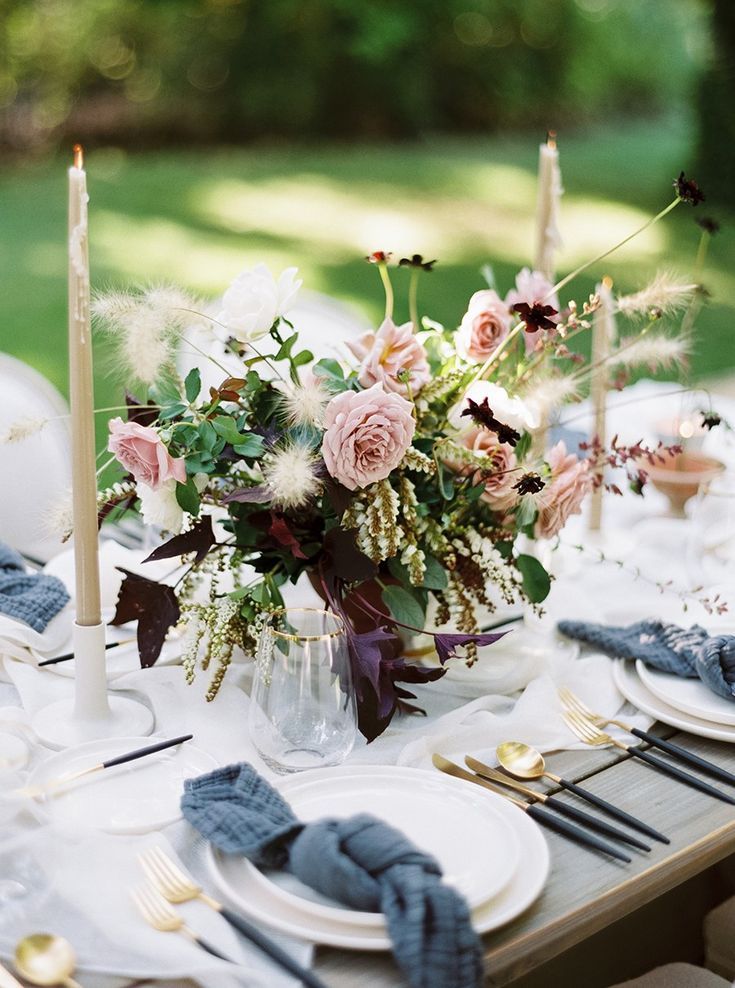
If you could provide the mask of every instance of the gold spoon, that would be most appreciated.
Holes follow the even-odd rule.
[[[654,839],[667,844],[671,842],[666,836],[643,822],[591,792],[566,779],[547,771],[544,758],[538,750],[527,744],[516,741],[509,741],[499,744],[496,750],[496,756],[499,763],[510,775],[520,779],[534,779],[547,778],[607,813],[609,815]]]
[[[23,938],[16,946],[14,958],[15,967],[18,973],[33,985],[42,986],[62,985],[66,988],[81,988],[80,984],[70,977],[76,966],[76,957],[72,946],[66,939],[52,934],[38,933]]]

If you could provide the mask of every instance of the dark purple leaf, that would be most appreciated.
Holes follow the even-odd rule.
[[[377,696],[379,692],[379,682],[382,654],[380,646],[381,642],[395,641],[396,635],[381,627],[377,627],[368,632],[348,634],[348,643],[355,673],[357,695],[362,698],[363,692],[360,680],[366,678],[371,684]]]
[[[254,487],[236,489],[226,496],[223,500],[222,504],[229,504],[234,502],[241,503],[267,503],[273,496],[271,490],[265,485],[252,486]]]
[[[120,567],[116,568],[125,575],[118,598],[116,612],[110,624],[115,625],[125,624],[130,621],[138,621],[137,638],[141,668],[148,668],[154,664],[159,655],[169,629],[177,623],[180,617],[180,608],[174,590],[171,586],[153,581]]]
[[[327,498],[336,514],[341,516],[350,505],[355,497],[355,492],[351,491],[330,477],[326,477],[324,484]]]
[[[349,583],[366,581],[374,578],[378,572],[377,565],[358,548],[355,537],[356,533],[353,529],[346,530],[336,526],[328,531],[324,538],[325,568],[337,577]]]
[[[212,528],[211,516],[204,514],[188,532],[175,536],[153,551],[143,562],[153,561],[175,557],[194,552],[197,565],[203,560],[216,541]]]
[[[479,646],[490,645],[502,638],[507,632],[472,634],[444,633],[435,633],[434,638],[436,650],[442,665],[452,658],[456,658],[456,648],[472,643]]]

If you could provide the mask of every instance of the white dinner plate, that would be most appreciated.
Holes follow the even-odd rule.
[[[735,727],[717,725],[685,713],[672,707],[649,690],[643,683],[638,675],[634,662],[630,660],[617,660],[613,668],[614,683],[626,699],[637,707],[657,720],[695,735],[728,742],[735,743]]]
[[[94,773],[38,801],[40,806],[55,823],[82,828],[90,828],[118,834],[140,834],[159,829],[181,818],[180,802],[184,786],[184,780],[210,771],[217,767],[217,762],[211,755],[186,742],[176,747],[158,752],[140,759]],[[109,739],[89,742],[54,754],[35,767],[27,781],[28,786],[43,785],[60,776],[87,768],[120,754],[150,745],[162,739],[151,736]]]
[[[735,700],[730,701],[714,693],[699,679],[679,677],[647,666],[639,659],[636,663],[636,670],[641,681],[647,689],[670,706],[685,713],[702,720],[714,723],[720,726],[735,726]]]
[[[316,771],[287,779],[278,787],[300,819],[309,822],[329,817],[346,818],[361,813],[370,813],[409,836],[418,847],[436,858],[442,869],[444,880],[463,895],[472,909],[492,898],[509,882],[518,864],[520,851],[518,839],[508,820],[482,792],[474,793],[444,785],[443,777],[427,772],[403,774],[399,768],[365,767],[359,772],[343,767]],[[318,893],[291,875],[277,871],[262,872],[253,867],[255,880],[273,885],[272,893],[298,906],[307,900],[309,911],[336,922],[348,920],[353,924],[386,928],[382,913],[360,912]],[[465,853],[468,846],[475,850],[471,858]]]
[[[353,916],[367,915],[332,907],[329,915],[299,895],[286,896],[269,881],[263,881],[245,859],[236,855],[225,855],[210,848],[209,861],[217,885],[236,908],[280,931],[312,941],[350,949],[385,950],[391,945],[384,925],[366,925],[353,921]],[[546,882],[549,866],[549,853],[545,838],[536,823],[501,797],[489,792],[478,792],[479,797],[491,804],[509,825],[520,849],[518,864],[509,881],[501,891],[472,911],[473,926],[481,933],[497,928],[520,914],[538,897]],[[379,772],[392,780],[389,785],[394,786],[398,781],[407,790],[424,785],[424,780],[437,779],[443,800],[463,799],[473,790],[469,784],[443,775],[434,776],[424,770],[393,767],[377,768],[364,766],[340,770],[344,781],[366,779]],[[443,834],[443,840],[457,844],[470,866],[477,860],[477,848],[464,840],[463,821],[461,816],[450,834]],[[301,777],[282,784],[285,796],[287,786],[301,783]],[[308,777],[304,776],[304,794],[307,790]],[[474,792],[467,806],[474,806]]]

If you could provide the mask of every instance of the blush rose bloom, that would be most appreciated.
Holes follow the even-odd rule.
[[[478,362],[483,362],[488,359],[508,334],[511,322],[511,317],[508,306],[494,290],[486,289],[474,293],[470,298],[467,311],[463,317],[457,335],[457,348],[465,357]]]
[[[483,471],[477,469],[475,465],[447,461],[450,467],[465,475],[476,471],[473,480],[474,484],[484,483],[485,489],[480,499],[496,511],[505,512],[514,506],[519,498],[518,492],[513,489],[513,485],[517,483],[520,475],[515,454],[509,445],[499,443],[495,434],[485,428],[473,427],[456,436],[456,441],[477,455],[487,457],[487,467],[488,473],[483,476]]]
[[[412,323],[408,322],[398,327],[390,318],[386,318],[377,332],[369,331],[356,340],[347,342],[347,346],[360,361],[358,381],[366,389],[379,382],[386,390],[407,396],[409,389],[414,396],[432,378],[425,349],[415,335]],[[409,387],[396,376],[403,370],[409,371]]]
[[[411,403],[398,394],[386,392],[378,383],[366,390],[359,392],[345,391],[330,400],[325,413],[325,430],[321,452],[329,474],[349,490],[364,488],[375,482],[386,478],[401,461],[413,438],[415,427]]]
[[[516,287],[508,292],[505,301],[507,308],[511,310],[513,305],[520,303],[526,303],[531,306],[538,301],[550,305],[559,312],[560,306],[558,295],[552,292],[553,284],[540,272],[525,267],[516,275]],[[530,333],[524,331],[523,335],[527,355],[534,350],[538,341],[546,331],[540,330]],[[549,317],[552,322],[559,322],[559,314]]]
[[[127,470],[132,474],[136,481],[156,491],[168,481],[186,482],[185,459],[172,457],[154,428],[141,425],[133,421],[125,422],[120,417],[110,420],[109,425],[110,436],[108,444],[108,449],[122,465]]]
[[[539,513],[535,528],[536,538],[551,538],[559,533],[571,515],[581,513],[581,505],[586,495],[592,488],[592,479],[589,473],[587,461],[567,452],[564,442],[560,442],[548,452],[547,461],[551,469],[551,480],[536,497]]]
[[[286,268],[276,281],[267,266],[261,263],[237,276],[226,291],[222,300],[222,308],[216,319],[240,342],[249,343],[267,334],[277,318],[287,313],[292,306],[303,281],[296,279],[297,267]]]

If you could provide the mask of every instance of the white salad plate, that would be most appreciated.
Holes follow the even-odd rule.
[[[639,709],[661,722],[696,735],[726,742],[735,743],[735,727],[720,725],[693,716],[671,706],[649,690],[639,677],[635,663],[630,660],[617,660],[613,668],[614,683],[626,699]]]
[[[474,793],[472,787],[458,779],[409,768],[364,766],[352,768],[318,770],[283,782],[279,787],[301,820],[350,816],[357,812],[369,812],[404,831],[416,844],[438,858],[448,879],[457,888],[466,889],[471,900],[478,903],[472,911],[473,924],[480,933],[498,927],[523,912],[539,896],[548,875],[549,853],[545,838],[535,823],[503,798],[487,791]],[[210,865],[219,888],[237,908],[283,932],[315,942],[354,949],[383,950],[391,947],[382,914],[356,912],[306,889],[291,876],[260,873],[241,856],[223,854],[210,848]],[[511,870],[500,863],[506,855],[515,861]],[[413,800],[413,812],[408,816],[405,808]]]
[[[647,689],[670,706],[685,713],[702,720],[711,722],[720,726],[735,726],[735,701],[730,701],[714,693],[699,679],[679,677],[647,666],[639,660],[636,663],[636,670],[641,681]]]
[[[175,747],[88,775],[37,800],[41,809],[56,823],[80,829],[93,829],[118,834],[140,834],[159,829],[181,818],[180,802],[184,787],[184,780],[210,771],[217,767],[217,762],[211,755],[186,742]],[[160,739],[148,736],[110,739],[88,742],[52,755],[33,769],[26,782],[29,787],[42,786],[64,775],[80,771],[118,755],[148,746]]]

